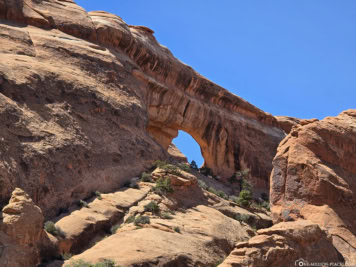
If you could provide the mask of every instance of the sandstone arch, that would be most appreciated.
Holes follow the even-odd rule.
[[[144,27],[127,25],[120,17],[104,12],[87,12],[71,1],[24,1],[6,1],[7,5],[0,5],[0,17],[4,23],[0,23],[1,40],[0,83],[0,118],[3,124],[0,128],[0,197],[0,206],[7,201],[14,187],[22,187],[46,214],[53,214],[58,202],[65,206],[89,195],[93,191],[109,192],[121,186],[126,180],[139,174],[152,166],[153,160],[162,157],[164,150],[181,129],[189,134],[201,145],[206,166],[211,168],[216,175],[227,178],[235,171],[241,168],[251,168],[251,180],[262,190],[267,191],[272,162],[277,146],[284,136],[275,118],[203,77],[191,68],[176,59],[168,49],[157,42],[152,31]]]

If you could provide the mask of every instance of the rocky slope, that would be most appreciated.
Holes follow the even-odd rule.
[[[100,11],[88,13],[71,0],[0,0],[0,204],[2,211],[0,218],[0,265],[7,267],[33,267],[42,261],[42,266],[64,266],[79,260],[99,262],[107,258],[123,266],[215,266],[223,261],[222,266],[295,266],[295,261],[301,258],[310,262],[319,262],[356,264],[356,219],[354,211],[356,203],[356,110],[348,110],[335,117],[306,120],[280,116],[273,117],[203,77],[173,56],[171,52],[156,41],[153,31],[143,26],[131,26],[115,15]],[[187,132],[198,142],[205,160],[204,166],[212,169],[216,177],[205,176],[194,170],[188,173],[181,170],[158,168],[137,184],[141,172],[151,170],[154,159],[187,160],[171,143],[180,130]],[[245,168],[251,169],[248,179],[254,184],[255,197],[270,190],[274,226],[267,210],[242,207],[227,199],[225,194],[236,196],[240,191],[226,180],[234,173]],[[55,224],[47,224],[44,232],[44,218],[51,218]]]
[[[132,188],[125,187],[116,192],[107,194],[97,194],[80,208],[73,206],[54,219],[55,225],[51,228],[46,224],[46,231],[43,230],[44,218],[41,211],[23,190],[17,189],[13,192],[10,202],[3,210],[3,220],[1,226],[1,239],[0,248],[6,248],[0,256],[0,262],[4,267],[35,266],[42,261],[42,266],[67,266],[79,261],[95,263],[111,259],[121,266],[214,266],[229,254],[236,242],[246,241],[255,235],[255,229],[271,226],[272,222],[266,211],[241,208],[234,203],[226,200],[199,187],[197,176],[178,169],[173,170],[157,169],[152,174],[149,182],[131,183]],[[170,181],[164,186],[158,186],[161,179]],[[71,257],[65,263],[61,257]],[[132,181],[138,181],[135,177]]]
[[[242,168],[250,168],[252,180],[261,191],[267,191],[269,174],[272,168],[271,162],[278,144],[285,134],[278,128],[275,118],[201,76],[192,69],[175,58],[168,49],[160,45],[155,39],[151,30],[140,26],[128,26],[120,17],[104,12],[87,12],[72,1],[62,1],[0,0],[0,40],[1,44],[0,81],[0,120],[3,126],[0,130],[1,149],[0,172],[0,202],[4,204],[8,201],[11,191],[17,186],[24,188],[45,213],[53,215],[59,204],[66,207],[75,200],[86,197],[93,191],[109,192],[120,187],[128,178],[136,175],[151,166],[154,159],[166,157],[166,150],[179,129],[184,130],[193,136],[200,146],[207,166],[213,169],[216,175],[227,178],[234,172]]]
[[[333,244],[349,264],[356,263],[356,215],[354,211],[356,204],[356,110],[347,110],[335,117],[328,117],[320,121],[316,121],[293,127],[289,135],[283,140],[279,146],[277,154],[273,161],[274,168],[271,177],[271,201],[274,221],[283,221],[303,219],[309,220],[317,224],[331,235]]]

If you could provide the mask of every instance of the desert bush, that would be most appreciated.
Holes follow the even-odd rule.
[[[141,176],[141,181],[144,182],[152,182],[152,175],[151,173],[143,172]]]
[[[165,161],[156,160],[154,164],[155,166],[164,170],[172,174],[176,175],[180,175],[181,173],[178,167],[172,164],[170,164]]]
[[[101,192],[97,191],[95,191],[94,194],[100,201],[102,199]]]
[[[115,261],[105,259],[101,262],[95,264],[91,263],[81,260],[72,261],[72,262],[64,266],[67,267],[121,267],[114,262]]]
[[[125,221],[126,224],[129,224],[135,221],[135,216],[129,216]]]
[[[217,195],[222,198],[224,199],[228,199],[228,196],[225,194],[226,193],[221,190],[219,190],[218,192],[217,190]]]
[[[239,182],[240,184],[240,188],[242,188],[242,180],[247,179],[249,174],[250,169],[243,169],[245,170],[241,170],[236,172],[228,179],[230,183]]]
[[[265,201],[264,200],[261,204],[262,207],[269,211],[270,211],[270,206],[269,202]]]
[[[242,178],[241,185],[242,190],[245,190],[252,191],[252,186],[250,182],[244,178],[243,180]]]
[[[65,237],[65,233],[57,226],[51,221],[47,221],[44,225],[44,229],[49,233],[55,236],[61,237]]]
[[[235,217],[235,219],[241,222],[243,222],[248,223],[250,218],[250,216],[246,214],[237,214]]]
[[[199,169],[195,161],[193,159],[190,164],[190,168],[194,170],[199,170]]]
[[[61,254],[61,258],[64,260],[69,260],[72,256],[72,254],[70,253],[63,253],[65,254]]]
[[[238,197],[234,196],[229,196],[229,200],[233,202],[237,203],[238,199]]]
[[[207,190],[208,190],[208,186],[207,185],[204,181],[200,180],[198,180],[198,184],[202,189]]]
[[[215,188],[211,187],[207,187],[209,188],[207,190],[212,193],[216,195],[218,194],[218,192]]]
[[[151,213],[158,214],[160,212],[160,208],[158,204],[154,201],[151,201],[151,202],[144,206],[144,210],[148,212],[153,212]]]
[[[252,202],[252,192],[248,190],[242,190],[240,193],[236,203],[245,207],[250,207],[250,206]]]
[[[186,172],[190,172],[190,165],[186,163],[178,163],[177,167]]]
[[[161,178],[156,181],[156,186],[153,188],[154,192],[155,192],[161,195],[163,194],[172,193],[174,191],[171,185],[171,180],[168,178]]]
[[[82,207],[89,208],[88,203],[86,201],[82,200],[81,199],[78,203],[79,206]]]
[[[160,215],[161,218],[164,219],[173,219],[173,217],[169,214],[171,213],[166,212],[162,212]]]
[[[113,226],[112,226],[110,230],[111,234],[115,234],[120,227],[120,225],[115,225]]]
[[[181,233],[181,231],[179,227],[177,225],[175,228],[174,226],[174,231],[178,233]]]
[[[147,216],[139,216],[135,218],[134,223],[137,226],[144,224],[150,224],[150,218]]]

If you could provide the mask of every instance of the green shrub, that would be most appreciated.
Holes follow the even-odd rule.
[[[148,212],[152,212],[154,214],[158,214],[160,212],[160,208],[158,204],[154,201],[151,201],[151,202],[144,206],[144,210]]]
[[[143,172],[141,176],[141,181],[144,182],[152,182],[152,175],[151,173]]]
[[[250,207],[250,206],[252,202],[252,192],[248,190],[242,190],[239,195],[239,196],[237,200],[237,204],[246,207]]]
[[[165,212],[164,212],[160,214],[160,217],[163,219],[173,219],[173,217],[169,214],[171,213]]]
[[[171,180],[168,178],[162,179],[164,178],[161,178],[156,181],[156,186],[153,188],[154,192],[155,192],[162,195],[163,194],[172,193],[174,191],[172,187],[171,186]]]
[[[174,231],[178,233],[181,233],[181,231],[179,227],[177,225],[175,228],[174,226]]]
[[[44,229],[49,233],[55,236],[62,237],[64,238],[65,237],[65,233],[57,226],[51,221],[47,221],[44,225]]]
[[[243,222],[248,223],[250,218],[250,216],[246,214],[237,214],[235,217],[235,219],[241,222]]]
[[[82,200],[81,199],[78,203],[79,206],[82,207],[89,208],[88,203],[86,201]]]
[[[190,165],[185,163],[180,163],[176,166],[182,170],[186,172],[190,172]]]
[[[236,175],[237,177],[241,177],[242,179],[246,179],[248,176],[250,171],[249,169],[246,169],[238,171],[237,170]]]
[[[222,190],[218,190],[220,191],[217,191],[217,195],[222,198],[224,199],[228,199],[228,197]]]
[[[200,180],[198,180],[198,184],[202,189],[207,190],[208,190],[208,186],[207,185],[204,181]]]
[[[270,211],[270,206],[269,202],[265,201],[264,200],[261,204],[262,207],[269,211]]]
[[[64,267],[121,267],[114,262],[115,261],[105,259],[101,262],[95,264],[83,261],[84,260],[79,260],[73,261]]]
[[[193,159],[190,164],[190,168],[194,170],[199,170],[199,169],[195,161]]]
[[[229,196],[229,200],[233,202],[237,203],[238,199],[238,197],[234,196]]]
[[[174,165],[170,164],[165,161],[156,160],[154,164],[155,166],[164,170],[172,174],[176,175],[180,175],[181,173],[178,167]]]
[[[101,192],[97,191],[95,191],[94,194],[100,201],[102,199]]]
[[[215,188],[211,187],[207,187],[209,188],[207,190],[212,193],[216,195],[218,194],[218,192]]]
[[[61,258],[64,260],[69,260],[72,256],[72,254],[70,253],[65,253],[61,255]]]
[[[150,224],[150,218],[147,216],[139,216],[135,218],[134,223],[137,227],[138,226],[145,224]]]
[[[125,221],[126,224],[129,224],[135,221],[135,216],[129,216]]]
[[[250,182],[245,179],[242,179],[241,187],[243,191],[244,190],[252,191],[252,186]]]
[[[113,226],[112,226],[110,230],[112,234],[115,234],[120,227],[120,225],[115,225]]]

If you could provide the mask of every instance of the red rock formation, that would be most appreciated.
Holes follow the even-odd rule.
[[[127,27],[119,17],[102,12],[89,12],[91,17],[97,29],[98,39],[101,43],[123,51],[139,66],[133,69],[133,75],[144,83],[144,89],[148,103],[149,120],[148,129],[157,142],[167,149],[173,138],[178,135],[178,130],[182,130],[190,134],[200,145],[205,161],[204,165],[213,169],[215,174],[225,177],[230,177],[234,171],[244,168],[250,168],[257,187],[267,188],[268,184],[264,177],[269,176],[270,166],[269,159],[274,156],[275,146],[284,135],[277,127],[277,122],[273,116],[265,113],[239,97],[231,93],[201,76],[192,69],[175,58],[167,48],[160,45],[153,36],[151,32],[139,27]]]
[[[275,225],[268,229],[258,230],[258,235],[253,237],[248,242],[241,242],[236,244],[235,248],[219,267],[241,267],[245,266],[252,267],[262,267],[267,266],[271,267],[292,266],[323,266],[319,264],[327,263],[327,266],[341,266],[335,264],[342,264],[343,260],[331,243],[325,232],[320,229],[318,225],[307,221],[302,220],[295,222],[283,222]]]
[[[151,165],[153,160],[164,157],[165,150],[180,129],[192,135],[201,147],[206,166],[212,168],[216,175],[227,177],[240,168],[251,168],[251,176],[257,189],[268,190],[268,177],[272,168],[271,162],[279,142],[285,136],[278,126],[275,118],[203,77],[174,57],[169,50],[156,41],[151,30],[141,26],[128,26],[120,17],[104,12],[86,12],[72,1],[48,0],[0,0],[0,27],[1,56],[0,67],[0,120],[3,126],[0,130],[1,149],[0,162],[0,203],[6,203],[12,190],[20,184],[40,206],[46,214],[54,212],[60,202],[64,207],[75,200],[85,197],[92,191],[99,190],[105,193],[121,186],[127,178],[136,175]]]
[[[40,261],[39,248],[45,233],[43,229],[44,217],[39,207],[34,204],[32,200],[23,190],[16,188],[12,194],[9,204],[4,207],[2,211],[2,221],[0,221],[0,247],[1,251],[0,256],[0,266],[9,267],[32,267],[37,265]]]
[[[291,132],[279,145],[278,152],[273,161],[274,168],[271,177],[271,190],[270,197],[272,205],[273,217],[275,221],[288,220],[294,220],[304,218],[318,224],[332,236],[333,244],[344,257],[347,263],[356,263],[356,215],[354,211],[356,204],[356,110],[347,110],[335,117],[328,117],[321,121],[315,121],[293,127]]]

